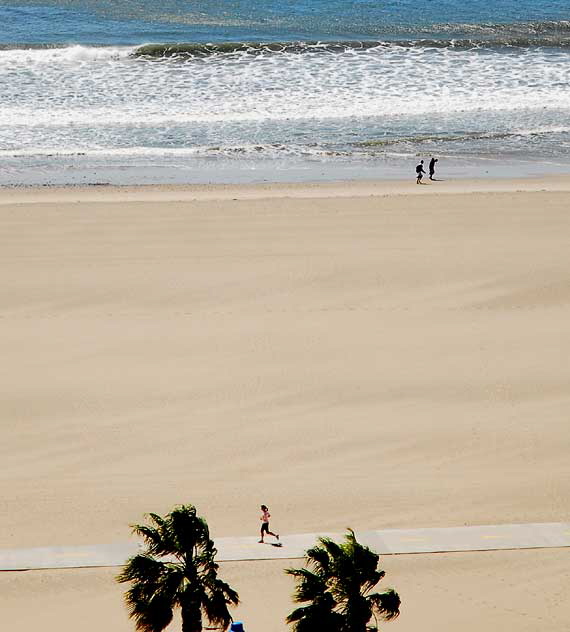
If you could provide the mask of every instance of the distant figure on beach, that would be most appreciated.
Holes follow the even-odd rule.
[[[426,173],[423,166],[425,161],[421,160],[419,164],[416,167],[416,172],[417,178],[416,183],[420,185],[424,174]]]
[[[438,161],[439,160],[433,157],[432,157],[429,164],[429,178],[430,180],[434,180],[433,175],[434,177],[435,169],[435,165]]]
[[[267,505],[261,505],[261,514],[260,519],[262,523],[261,526],[261,538],[259,543],[264,543],[264,535],[267,534],[275,537],[279,542],[279,535],[274,533],[269,530],[269,526],[270,514]]]

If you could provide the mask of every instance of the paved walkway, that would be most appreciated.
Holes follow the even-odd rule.
[[[536,523],[528,524],[412,529],[392,529],[356,532],[358,540],[381,554],[403,554],[565,547],[570,547],[570,523]],[[26,549],[0,549],[0,571],[94,567],[109,567],[122,566],[128,557],[140,550],[137,542],[122,542],[124,543],[59,547],[46,547]],[[235,561],[303,558],[305,550],[314,545],[319,535],[340,539],[343,534],[335,533],[282,535],[282,546],[274,546],[274,539],[269,537],[263,545],[258,543],[258,537],[220,537],[215,540],[218,551],[217,561]]]

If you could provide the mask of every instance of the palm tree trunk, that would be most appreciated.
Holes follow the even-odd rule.
[[[182,607],[181,611],[182,619],[182,632],[202,632],[202,618],[200,606],[196,606],[192,604],[191,605]]]

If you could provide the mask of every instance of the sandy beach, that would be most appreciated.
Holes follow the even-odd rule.
[[[129,524],[141,521],[145,512],[167,513],[175,504],[192,502],[207,519],[215,536],[255,534],[259,503],[267,503],[282,534],[360,529],[567,521],[569,513],[570,293],[570,177],[523,179],[443,182],[421,187],[405,182],[261,186],[17,189],[0,190],[0,340],[4,370],[0,384],[2,548],[118,542],[129,538]],[[442,631],[495,629],[564,631],[569,623],[569,549],[385,557],[388,582],[402,594],[402,617],[383,629],[404,632],[425,628]],[[112,583],[116,568],[1,574],[2,617],[11,630],[133,630],[121,603],[122,588]],[[223,564],[222,570],[242,595],[246,632],[284,632],[292,585],[281,562]]]

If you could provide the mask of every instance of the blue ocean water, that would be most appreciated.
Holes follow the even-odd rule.
[[[570,6],[567,0],[501,1],[412,0],[280,0],[179,1],[73,0],[18,1],[0,3],[0,184],[63,184],[87,182],[129,183],[283,180],[402,176],[418,157],[436,154],[449,174],[495,174],[506,167],[519,174],[570,171]]]

